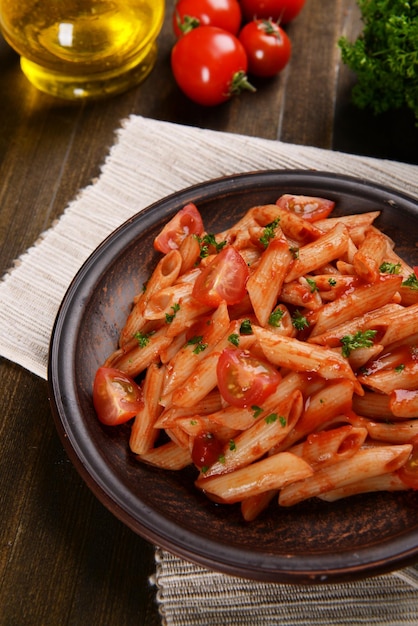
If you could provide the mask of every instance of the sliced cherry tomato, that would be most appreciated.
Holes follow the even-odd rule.
[[[284,194],[275,202],[278,206],[293,212],[299,216],[310,222],[314,222],[321,219],[325,219],[332,211],[335,205],[335,202],[324,198],[299,195]]]
[[[297,17],[305,4],[305,0],[240,0],[241,7],[245,21],[249,21],[255,18],[259,18],[266,19],[270,18],[283,24],[288,23]]]
[[[231,246],[223,248],[223,249],[200,273],[195,282],[192,293],[193,297],[203,304],[213,307],[217,307],[223,300],[229,305],[238,304],[246,294],[246,285],[249,275],[248,267],[244,260],[237,250]]]
[[[184,208],[177,212],[175,216],[166,224],[154,241],[154,248],[159,251],[165,254],[174,249],[178,249],[181,243],[188,234],[202,235],[204,231],[204,225],[200,214],[197,208],[193,203],[189,203]]]
[[[177,41],[172,50],[171,59],[171,65],[174,77],[179,87],[188,98],[201,105],[208,106],[214,106],[224,102],[245,90],[256,91],[249,82],[246,74],[248,65],[247,56],[241,43],[233,34],[215,26],[202,26],[192,30]]]
[[[116,425],[124,423],[133,417],[139,412],[143,405],[142,390],[132,378],[115,368],[100,367],[96,373],[93,388],[93,403],[99,420],[106,425]]]
[[[411,441],[413,448],[411,454],[406,462],[398,471],[399,478],[408,486],[413,489],[418,489],[418,436],[415,436]]]
[[[172,20],[173,29],[176,37],[180,36],[199,26],[205,26],[209,25],[221,28],[235,35],[239,32],[242,19],[241,9],[238,0],[178,0],[175,7]]]
[[[219,391],[226,402],[234,406],[242,408],[249,406],[260,406],[268,396],[274,392],[281,380],[281,375],[272,365],[253,356],[247,351],[236,348],[225,348],[219,358],[217,368],[217,378]]]
[[[203,432],[196,436],[193,444],[192,453],[192,462],[199,468],[208,468],[218,461],[220,456],[222,453],[222,445],[215,435],[209,432]]]
[[[291,43],[285,31],[276,23],[270,20],[257,19],[247,23],[242,29],[239,35],[239,38],[248,56],[248,73],[256,76],[263,77],[271,77],[282,71],[289,61],[291,53]]]

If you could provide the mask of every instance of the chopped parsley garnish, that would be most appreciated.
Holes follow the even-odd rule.
[[[401,269],[401,264],[399,263],[384,262],[380,265],[379,270],[381,273],[394,274],[399,274]]]
[[[275,235],[275,231],[279,224],[280,220],[279,216],[275,220],[264,227],[263,233],[259,240],[265,248],[266,247],[267,247],[270,241]]]
[[[342,346],[342,353],[344,357],[348,357],[352,351],[361,348],[367,348],[373,346],[373,340],[377,332],[376,330],[367,330],[365,331],[357,331],[354,335],[350,334],[345,336],[340,339]]]
[[[318,290],[317,284],[316,284],[315,280],[305,277],[308,284],[310,288],[311,293],[313,293]]]
[[[268,425],[269,424],[276,422],[278,418],[278,416],[276,413],[272,413],[265,417],[265,421]]]
[[[279,418],[280,424],[281,422],[282,427],[285,427],[287,423],[286,418],[284,416],[280,416]]]
[[[193,351],[194,354],[198,354],[204,351],[208,346],[208,344],[203,342],[203,335],[199,335],[193,337],[188,341],[186,345],[194,345],[195,347]]]
[[[240,326],[240,333],[243,335],[252,335],[253,333],[252,327],[251,323],[249,319],[244,319],[246,320],[243,320]]]
[[[298,259],[299,257],[299,249],[300,248],[292,246],[294,247],[290,247],[289,250],[291,253],[294,259]]]
[[[301,314],[297,309],[293,314],[292,319],[292,323],[294,327],[298,330],[302,330],[309,327],[309,323],[306,317]]]
[[[154,332],[150,332],[145,334],[141,332],[136,332],[138,333],[135,333],[134,337],[137,341],[140,348],[144,348],[145,347],[149,344],[150,338]]]
[[[235,451],[236,449],[236,445],[234,440],[232,438],[229,442],[229,450],[231,451]]]
[[[212,246],[215,250],[216,253],[219,253],[227,243],[227,241],[217,242],[214,234],[207,234],[202,237],[198,237],[200,248],[200,257],[203,258],[207,257],[209,254],[209,248]]]
[[[400,364],[394,368],[396,372],[400,373],[401,372],[405,369],[405,365],[404,364]]]
[[[230,343],[237,347],[239,346],[239,344],[240,338],[238,334],[234,333],[230,335],[229,334],[228,340]]]
[[[218,458],[218,462],[219,462],[223,464],[225,463],[225,458],[224,454],[221,454]]]
[[[173,311],[173,313],[171,314],[166,313],[165,317],[166,321],[166,323],[171,324],[173,321],[177,313],[180,309],[180,307],[179,303],[175,303],[171,308]]]
[[[256,405],[251,406],[251,408],[253,411],[254,412],[253,415],[254,418],[258,418],[263,412],[263,409],[260,407]]]
[[[284,315],[284,311],[280,308],[276,308],[270,315],[268,319],[268,324],[274,327],[279,327],[281,323],[281,320]]]
[[[329,278],[328,281],[329,285],[332,286],[336,286],[337,282],[336,279],[333,278]]]
[[[411,273],[406,280],[402,282],[402,286],[404,286],[408,287],[413,290],[418,290],[418,277],[414,274],[416,273]]]

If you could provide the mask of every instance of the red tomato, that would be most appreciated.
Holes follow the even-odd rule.
[[[248,267],[244,260],[235,248],[228,246],[223,249],[200,273],[195,282],[192,293],[193,297],[203,304],[212,307],[217,307],[223,300],[229,305],[238,304],[246,294],[246,285],[249,275]]]
[[[217,368],[217,378],[219,391],[226,402],[240,408],[262,405],[266,398],[274,392],[281,380],[281,374],[271,365],[254,357],[247,351],[235,348],[225,348],[219,358]]]
[[[416,277],[418,278],[418,266],[414,266],[413,269],[414,272]]]
[[[178,37],[199,26],[205,26],[209,25],[221,28],[236,35],[239,31],[242,19],[241,8],[237,0],[179,0],[176,5],[173,15],[172,22],[174,33]]]
[[[418,436],[415,436],[412,440],[413,449],[406,463],[398,470],[398,474],[401,480],[408,486],[413,489],[418,489]]]
[[[289,23],[291,21],[299,14],[305,4],[305,0],[240,0],[241,7],[245,21],[249,21],[255,18],[268,19],[270,18],[283,24]]]
[[[293,212],[308,221],[313,222],[321,219],[325,219],[332,211],[336,202],[318,197],[305,196],[301,195],[284,194],[275,202],[278,206]]]
[[[202,235],[204,231],[204,225],[200,214],[197,208],[193,203],[189,203],[184,208],[177,212],[175,216],[166,224],[154,241],[154,248],[159,251],[165,254],[174,249],[178,249],[181,243],[188,234]]]
[[[96,373],[93,388],[93,403],[99,420],[106,425],[116,425],[124,423],[136,415],[143,406],[143,401],[141,388],[137,385],[133,379],[122,372],[114,368],[100,367]]]
[[[193,444],[192,453],[192,462],[199,468],[208,468],[218,461],[219,458],[222,453],[222,444],[211,432],[205,432],[196,436]]]
[[[248,23],[244,26],[239,35],[239,38],[247,54],[248,60],[248,72],[256,76],[265,77],[272,77],[284,69],[290,59],[291,51],[291,44],[287,35],[281,27],[276,23],[269,20],[258,19]]]
[[[174,77],[178,85],[185,95],[198,104],[206,106],[214,106],[224,102],[245,89],[255,91],[248,81],[246,74],[248,65],[246,53],[240,41],[231,33],[213,26],[202,26],[191,31],[177,41],[172,50],[171,59],[171,64]]]

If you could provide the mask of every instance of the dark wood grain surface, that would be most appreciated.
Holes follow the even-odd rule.
[[[159,40],[159,58],[152,75],[140,86],[110,100],[87,104],[68,104],[36,91],[21,74],[17,55],[0,40],[0,204],[1,274],[52,224],[78,192],[97,176],[122,120],[132,113],[180,123],[415,163],[418,163],[418,136],[411,117],[403,112],[377,117],[354,108],[349,100],[354,78],[341,63],[337,42],[342,33],[355,37],[361,26],[355,0],[308,0],[302,14],[287,29],[294,45],[291,63],[281,75],[270,81],[257,83],[258,93],[240,97],[221,107],[206,110],[186,100],[178,90],[171,75],[169,59],[173,38],[170,25],[173,2],[167,2],[167,18]],[[154,588],[148,581],[154,570],[154,548],[116,520],[92,495],[66,457],[52,422],[45,382],[9,362],[0,361],[1,387],[0,452],[0,624],[5,626],[36,625],[159,625]]]

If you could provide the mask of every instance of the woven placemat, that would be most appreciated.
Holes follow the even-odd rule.
[[[49,341],[54,320],[60,303],[74,275],[97,245],[117,227],[156,200],[193,184],[226,175],[265,169],[300,169],[339,173],[382,184],[418,197],[418,166],[351,155],[245,136],[222,133],[132,116],[122,124],[98,179],[83,190],[66,209],[61,218],[24,253],[0,282],[0,355],[18,364],[41,377],[46,378]],[[158,588],[158,597],[163,623],[169,626],[241,624],[255,626],[269,624],[418,624],[418,574],[415,568],[354,583],[312,588],[254,583],[210,572],[157,549],[154,582]]]

